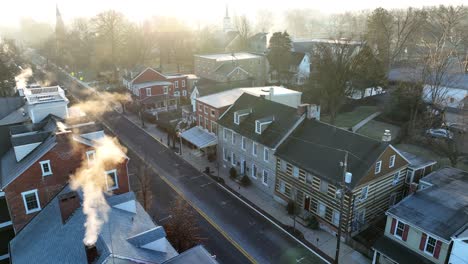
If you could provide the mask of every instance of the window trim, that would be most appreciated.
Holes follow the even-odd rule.
[[[169,90],[169,87],[168,86],[164,86],[163,88],[163,92],[164,94],[168,94]]]
[[[331,221],[333,225],[338,227],[340,223],[338,222],[340,222],[340,218],[341,216],[339,211],[335,209],[333,209],[332,212],[332,218],[331,220],[333,221]],[[337,219],[338,223],[335,223],[334,220],[335,213],[339,214],[338,215],[338,218]]]
[[[107,191],[111,191],[119,188],[118,179],[118,177],[117,170],[115,169],[111,170],[109,170],[105,172],[106,178],[106,183]],[[109,174],[110,173],[114,173],[115,177],[115,187],[113,187],[109,188],[108,180]]]
[[[381,172],[382,162],[380,159],[377,163],[376,161],[374,173],[377,174],[379,174]]]
[[[317,205],[317,215],[322,218],[325,218],[326,216],[326,212],[327,206],[323,203],[319,201]],[[320,212],[320,206],[323,205],[324,210],[323,212],[323,216]]]
[[[181,86],[184,87],[186,86],[186,81],[185,80],[181,80]]]
[[[264,147],[264,151],[263,151],[264,153],[263,158],[265,162],[269,162],[270,160],[269,153],[270,155],[268,148]]]
[[[293,166],[292,175],[294,178],[299,178],[300,172],[300,171],[299,167],[295,166]],[[297,174],[296,176],[295,172],[297,168]]]
[[[243,136],[242,135],[241,142],[241,149],[245,151],[246,151],[246,138]]]
[[[328,192],[329,187],[329,183],[327,181],[320,179],[319,188],[319,192],[322,193],[327,194]],[[326,189],[324,190],[322,190],[322,183],[325,184],[326,184]]]
[[[430,256],[434,256],[435,251],[437,244],[438,239],[437,241],[437,239],[433,237],[428,234],[425,235],[427,235],[424,247],[424,253],[430,255]],[[427,252],[427,247],[429,243],[428,243],[430,238],[434,239],[435,241],[433,248],[433,252],[432,253],[428,251]]]
[[[42,172],[42,176],[49,176],[53,174],[50,162],[50,160],[46,160],[38,162],[40,163],[41,170]],[[47,164],[49,169],[49,172],[45,172],[44,169],[43,165],[46,164]]]
[[[235,155],[235,154],[232,150],[231,155],[231,164],[232,166],[236,166]]]
[[[178,84],[178,80],[177,80],[173,82],[175,83],[174,84],[175,88],[179,88]]]
[[[223,128],[223,140],[226,141],[227,141],[227,129],[225,128]]]
[[[227,151],[224,147],[223,150],[223,159],[224,161],[228,161],[227,156],[228,158],[227,154]]]
[[[368,197],[369,189],[369,185],[362,187],[361,191],[360,192],[359,200],[361,201],[365,201]],[[365,197],[362,197],[363,192],[364,188],[366,190]]]
[[[251,174],[252,178],[257,179],[257,173],[258,167],[254,164],[256,163],[252,163],[252,170]]]
[[[398,219],[396,219],[397,221],[395,225],[395,230],[393,235],[397,238],[401,240],[403,240],[403,236],[406,224]],[[398,225],[399,223],[403,224],[403,227],[402,232],[400,237],[397,233],[398,229]]]
[[[268,176],[268,171],[264,169],[263,168],[262,175],[262,183],[263,185],[268,186],[268,178],[269,174]],[[265,172],[267,177],[266,178],[267,180],[265,184],[265,181]]]
[[[24,207],[26,211],[26,214],[29,214],[40,211],[41,210],[41,206],[38,194],[38,190],[37,189],[33,189],[33,190],[26,191],[21,193],[23,200]],[[36,200],[38,207],[34,209],[30,210],[28,208],[25,195],[33,194],[31,193],[34,193],[36,198]]]
[[[145,89],[146,91],[146,96],[152,96],[152,92],[151,87],[149,87]]]
[[[182,96],[187,96],[187,91],[186,90],[182,90]]]
[[[285,181],[281,180],[279,180],[278,191],[282,194],[286,194],[286,185]],[[283,186],[284,188],[281,187]]]
[[[252,155],[256,157],[257,157],[258,153],[258,144],[255,142],[253,142],[252,149]]]
[[[205,104],[204,109],[204,114],[208,114],[208,108]]]
[[[390,155],[389,164],[389,168],[393,168],[395,165],[396,155],[392,155],[391,157]]]
[[[237,134],[233,131],[232,133],[231,142],[233,145],[236,144],[235,135]]]

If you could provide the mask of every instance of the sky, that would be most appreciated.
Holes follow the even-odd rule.
[[[90,17],[104,10],[113,9],[123,12],[130,19],[137,22],[156,15],[173,16],[186,21],[194,23],[213,22],[222,20],[225,12],[225,6],[228,5],[231,14],[244,15],[254,18],[258,9],[267,9],[279,15],[283,10],[300,8],[317,10],[326,14],[367,9],[373,9],[380,6],[386,8],[404,8],[409,6],[418,7],[444,4],[449,5],[468,5],[468,0],[329,0],[325,1],[315,0],[290,0],[286,1],[272,0],[238,0],[234,1],[212,0],[178,0],[174,1],[114,0],[25,0],[17,1],[13,0],[2,4],[0,11],[0,25],[17,26],[21,17],[30,17],[38,21],[53,23],[55,19],[55,8],[57,4],[66,22],[78,17]]]

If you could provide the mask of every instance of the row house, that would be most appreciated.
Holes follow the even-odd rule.
[[[95,157],[95,145],[97,141],[105,136],[102,126],[91,122],[84,123],[71,120],[64,121],[50,114],[46,119],[38,123],[13,126],[9,128],[10,148],[1,156],[0,171],[0,222],[0,230],[2,237],[11,238],[25,227],[57,194],[69,181],[69,176],[85,162],[92,162]],[[106,168],[106,174],[102,176],[107,178],[108,190],[116,194],[129,192],[129,183],[127,171],[127,158],[123,163],[111,168]],[[2,240],[1,251],[2,258],[8,258],[7,250],[9,239]]]
[[[190,96],[190,92],[189,88],[188,79],[192,79],[192,75],[176,74],[163,74],[151,68],[147,68],[135,76],[127,76],[123,78],[123,85],[129,90],[139,103],[143,105],[146,110],[157,112],[175,110],[180,102],[180,99],[184,99],[188,100]]]
[[[387,218],[384,236],[380,237],[373,245],[374,253],[373,263],[448,263],[455,264],[467,263],[468,259],[468,211],[468,172],[454,168],[446,167],[432,173],[420,180],[417,191],[389,209],[386,214]]]
[[[337,233],[339,224],[341,218],[343,237],[348,238],[367,227],[385,213],[383,212],[403,197],[404,184],[408,162],[389,142],[392,137],[388,134],[383,137],[383,141],[379,141],[321,122],[312,115],[307,115],[308,117],[301,122],[279,147],[276,152],[276,173],[275,194],[282,199],[284,203],[292,201],[301,209],[299,215],[304,218],[313,216],[319,221],[321,228],[333,233]],[[347,172],[352,173],[352,181],[346,187],[342,186],[343,180],[343,167],[339,165],[345,161],[345,151],[349,153],[347,163]],[[340,210],[340,197],[341,193],[345,193],[342,214]]]
[[[274,192],[275,176],[275,170],[276,170],[274,153],[283,140],[304,117],[303,112],[298,114],[298,109],[287,105],[270,100],[262,96],[257,96],[247,93],[243,93],[239,98],[221,117],[218,123],[218,160],[220,160],[220,170],[225,173],[231,168],[235,168],[239,175],[243,176],[247,175],[257,189],[273,196]]]

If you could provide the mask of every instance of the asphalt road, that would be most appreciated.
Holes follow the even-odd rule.
[[[159,174],[160,178],[156,177],[153,186],[153,193],[159,193],[161,200],[155,202],[155,213],[163,218],[168,206],[173,198],[173,190],[184,197],[198,212],[206,221],[198,221],[207,237],[206,245],[212,254],[218,255],[220,263],[248,263],[244,257],[259,263],[327,263],[319,257],[258,213],[246,205],[236,197],[227,192],[209,177],[199,172],[193,167],[120,114],[112,111],[103,115],[102,120],[118,138],[125,145],[141,158]],[[80,98],[84,98],[83,90],[71,84],[62,77],[59,81],[61,85],[65,85],[69,91]]]

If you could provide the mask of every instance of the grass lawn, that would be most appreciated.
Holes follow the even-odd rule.
[[[440,156],[436,153],[426,148],[421,147],[419,146],[408,144],[400,144],[396,146],[397,148],[425,158],[437,161],[437,164],[433,167],[436,169],[443,167],[450,166],[450,162],[448,158],[441,156]],[[463,170],[468,171],[468,160],[466,157],[465,159],[459,160],[456,167]]]
[[[361,106],[356,108],[352,111],[338,114],[335,121],[335,125],[339,127],[348,128],[352,127],[367,117],[374,113],[378,111],[377,107],[375,106]],[[321,117],[321,121],[328,123],[330,122],[330,117],[329,115],[325,115]]]
[[[374,120],[371,120],[366,124],[358,130],[356,132],[360,134],[364,135],[377,140],[381,140],[385,130],[387,129],[391,131],[392,138],[394,138],[399,134],[400,128],[398,126]]]

